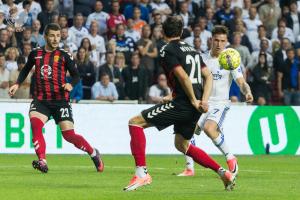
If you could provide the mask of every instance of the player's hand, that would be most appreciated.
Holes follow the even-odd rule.
[[[199,100],[194,100],[196,101],[190,103],[195,107],[193,108],[196,108],[199,112],[203,112],[201,110],[201,101]]]
[[[200,110],[203,114],[204,113],[208,112],[208,102],[206,101],[201,101],[200,104]]]
[[[162,103],[166,103],[171,101],[172,99],[172,95],[170,94],[168,95],[163,97],[162,99]]]
[[[249,93],[245,95],[246,101],[248,103],[252,103],[253,101],[253,95],[250,93]]]
[[[65,90],[69,92],[72,91],[73,88],[71,84],[69,83],[65,83],[67,84],[63,84],[62,86],[64,89]]]
[[[15,84],[13,85],[9,88],[9,92],[8,92],[10,96],[13,96],[19,88],[19,84]]]

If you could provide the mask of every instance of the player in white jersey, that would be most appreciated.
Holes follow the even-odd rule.
[[[241,91],[245,96],[247,102],[251,103],[253,101],[253,97],[249,86],[246,82],[243,76],[242,71],[240,66],[234,70],[228,70],[222,69],[218,61],[218,57],[221,51],[223,51],[228,41],[227,42],[228,31],[226,27],[222,26],[215,26],[212,32],[212,48],[206,56],[203,56],[203,59],[213,75],[213,85],[211,95],[209,98],[209,111],[202,114],[197,124],[198,125],[195,131],[196,134],[200,134],[202,129],[206,134],[213,142],[219,150],[223,153],[226,158],[228,167],[232,173],[237,174],[238,172],[238,166],[236,157],[231,153],[225,142],[222,127],[223,122],[228,111],[230,107],[229,94],[230,87],[233,79],[235,80]],[[186,157],[186,169],[181,173],[177,176],[193,176],[194,174],[193,159],[187,156]],[[191,143],[195,143],[195,141],[191,140]]]

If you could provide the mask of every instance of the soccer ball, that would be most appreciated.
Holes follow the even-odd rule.
[[[223,69],[229,70],[233,70],[240,66],[241,60],[241,59],[240,55],[238,51],[232,48],[228,48],[224,50],[220,53],[220,54],[218,58],[220,65]]]

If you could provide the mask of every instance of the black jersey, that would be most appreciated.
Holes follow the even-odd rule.
[[[206,67],[205,63],[204,63],[202,58],[199,53],[195,49],[184,42],[179,40],[173,40],[161,48],[160,52],[159,57],[161,65],[163,68],[168,80],[168,86],[172,89],[173,93],[173,97],[174,101],[179,100],[189,101],[189,99],[177,78],[176,77],[173,70],[180,65],[184,69],[188,76],[189,76],[192,83],[195,95],[197,99],[201,99],[203,92],[201,72],[202,68]]]
[[[42,48],[37,48],[32,50],[29,56],[26,64],[23,69],[22,69],[18,78],[17,83],[20,84],[24,81],[28,74],[31,69],[35,66],[35,70],[34,95],[34,99],[51,101],[52,100],[69,100],[69,92],[65,91],[62,86],[66,83],[66,74],[68,70],[72,78],[72,85],[74,86],[79,80],[79,74],[76,67],[72,56],[62,49],[57,49],[53,51],[46,51],[44,47]]]

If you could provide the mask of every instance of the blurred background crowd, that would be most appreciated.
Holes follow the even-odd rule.
[[[71,94],[72,101],[77,102],[83,99],[90,99],[111,101],[118,100],[137,100],[141,103],[159,103],[163,97],[171,92],[158,60],[159,51],[165,43],[162,32],[162,24],[168,15],[179,15],[183,17],[184,27],[182,39],[202,54],[210,52],[211,44],[211,32],[215,24],[221,24],[227,26],[229,30],[229,41],[228,46],[237,49],[241,55],[243,73],[253,92],[255,99],[254,104],[263,105],[300,105],[300,1],[290,0],[111,0],[12,0],[0,0],[0,99],[8,98],[8,87],[15,82],[32,49],[45,45],[43,34],[44,27],[51,22],[57,23],[62,27],[60,47],[72,54],[74,58],[82,80],[74,88]],[[34,72],[24,82],[14,98],[24,99],[31,98]],[[230,97],[233,102],[240,102],[244,100],[236,85],[232,84],[230,92]],[[71,82],[71,77],[66,78]]]

